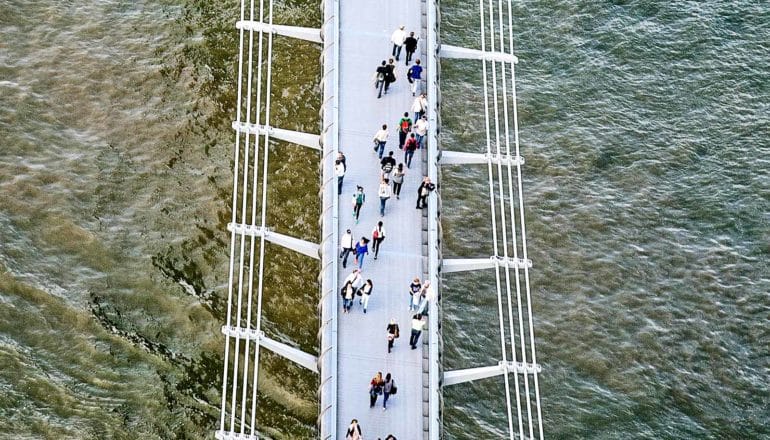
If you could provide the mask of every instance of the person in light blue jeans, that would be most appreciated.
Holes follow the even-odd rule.
[[[366,237],[362,237],[360,241],[356,245],[355,249],[356,255],[355,261],[358,265],[359,269],[362,269],[363,262],[364,260],[364,256],[368,254],[368,241],[369,241]]]
[[[409,287],[409,292],[410,296],[409,301],[409,311],[416,311],[419,305],[419,300],[422,286],[419,277],[415,277]]]

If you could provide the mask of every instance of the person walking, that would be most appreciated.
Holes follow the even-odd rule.
[[[405,61],[405,65],[409,65],[410,62],[413,55],[416,50],[418,42],[418,37],[415,37],[415,32],[410,32],[408,36],[404,39],[404,46],[406,53]]]
[[[374,76],[374,86],[377,91],[378,89],[378,94],[377,99],[381,98],[386,81],[386,77],[388,72],[387,63],[385,60],[382,60],[381,64],[377,67]]]
[[[338,153],[337,160],[339,160],[342,164],[346,172],[347,169],[346,166],[346,158],[344,154],[340,151]]]
[[[396,81],[395,69],[396,67],[392,57],[388,62],[388,63],[385,67],[386,71],[385,76],[385,81],[384,92],[386,95],[388,91],[391,84]]]
[[[392,175],[393,188],[392,193],[397,197],[395,198],[400,199],[400,193],[404,178],[405,174],[403,163],[400,163]]]
[[[387,410],[387,402],[391,394],[396,394],[397,389],[390,373],[387,373],[385,379],[383,386],[383,392],[384,396],[383,403],[383,411]]]
[[[335,162],[335,175],[337,176],[338,190],[338,195],[341,195],[342,191],[344,175],[345,175],[345,166],[338,158]]]
[[[389,150],[388,156],[380,160],[381,170],[380,179],[389,179],[392,171],[396,164],[396,160],[394,157],[394,152]]]
[[[403,46],[407,37],[404,24],[399,27],[399,28],[394,31],[391,37],[391,41],[393,44],[392,55],[398,61]]]
[[[341,249],[340,258],[342,258],[342,267],[346,269],[347,260],[349,255],[354,249],[354,241],[351,230],[347,229],[345,234],[341,237],[340,242]]]
[[[413,112],[414,116],[414,121],[418,121],[419,120],[424,109],[423,106],[423,102],[420,95],[413,100],[413,103],[411,107],[411,111]]]
[[[382,221],[379,221],[375,227],[372,232],[372,236],[374,256],[375,261],[378,257],[378,255],[382,241],[384,241],[386,234]]]
[[[409,113],[405,112],[403,117],[399,120],[398,124],[399,142],[399,149],[403,149],[403,146],[408,135],[411,130],[412,126],[412,121],[409,117]]]
[[[382,377],[382,373],[378,372],[372,379],[370,382],[369,392],[370,396],[370,408],[373,408],[375,406],[378,396],[383,392],[382,388],[384,384],[384,381]]]
[[[394,347],[395,339],[399,338],[399,327],[397,322],[395,318],[391,318],[390,322],[386,328],[387,332],[388,350],[389,354]]]
[[[353,196],[352,200],[353,210],[353,216],[356,220],[356,224],[358,224],[361,208],[365,200],[365,195],[363,187],[357,186],[356,192]]]
[[[422,117],[425,113],[428,107],[428,102],[426,93],[421,93],[420,97],[422,110],[420,113],[420,117]]]
[[[412,282],[409,286],[409,311],[416,311],[419,305],[420,295],[422,286],[419,277],[415,277]]]
[[[429,177],[425,177],[422,182],[418,189],[418,196],[416,205],[416,209],[421,209],[427,207],[427,198],[430,193],[435,189],[435,185],[431,181]]]
[[[348,428],[346,433],[345,440],[363,440],[362,431],[357,419],[352,419],[352,420]]]
[[[411,84],[412,96],[416,96],[417,88],[420,83],[421,79],[421,75],[423,71],[423,67],[421,65],[421,60],[417,59],[414,65],[410,67],[407,71],[407,81]]]
[[[380,216],[384,216],[385,211],[386,201],[390,198],[392,194],[390,185],[388,179],[383,179],[380,184],[378,194],[380,201]]]
[[[343,282],[344,284],[350,281],[355,291],[359,290],[363,283],[363,278],[361,274],[361,269],[356,268],[347,276]]]
[[[341,295],[343,299],[343,313],[349,313],[353,303],[355,295],[355,289],[353,286],[351,281],[346,281],[341,290]]]
[[[387,128],[387,124],[383,124],[381,129],[375,133],[373,140],[374,144],[374,149],[375,153],[378,153],[379,158],[382,159],[383,154],[384,150],[387,140],[389,134]]]
[[[359,269],[362,269],[365,254],[368,255],[368,248],[367,244],[369,240],[363,236],[360,241],[356,244],[355,249],[355,263],[358,265]]]
[[[418,148],[418,144],[415,133],[411,133],[404,145],[404,161],[406,162],[407,168],[410,168],[411,162],[416,149]]]
[[[366,314],[367,312],[368,304],[373,288],[373,283],[371,279],[367,279],[363,286],[359,291],[361,298],[359,302],[363,307],[363,313]]]
[[[427,116],[424,115],[414,123],[414,132],[416,136],[418,144],[418,149],[425,148],[425,138],[427,134],[428,126]]]
[[[424,322],[420,314],[415,314],[412,319],[411,326],[410,345],[413,350],[417,348],[417,344],[425,323]]]

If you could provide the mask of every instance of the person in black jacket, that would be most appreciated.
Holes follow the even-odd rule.
[[[410,35],[405,39],[404,44],[406,51],[405,65],[409,65],[409,64],[414,53],[416,51],[418,40],[414,35],[414,32],[410,32]]]
[[[383,92],[383,88],[386,84],[386,80],[389,70],[387,66],[387,63],[384,59],[381,63],[381,65],[376,68],[375,79],[376,77],[375,84],[375,89],[378,89],[378,98],[380,98]]]
[[[388,63],[385,67],[386,69],[385,82],[385,86],[384,88],[386,94],[388,90],[390,85],[390,84],[396,81],[395,70],[395,66],[393,58],[390,58]]]
[[[390,353],[394,345],[395,339],[399,338],[399,327],[395,318],[391,318],[390,322],[386,328],[387,332],[388,348],[388,353]]]
[[[427,207],[427,198],[430,193],[435,189],[435,184],[432,183],[429,177],[425,177],[422,182],[418,189],[418,194],[416,206],[416,209],[421,209]]]

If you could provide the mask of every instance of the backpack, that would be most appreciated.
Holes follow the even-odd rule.
[[[410,123],[411,121],[407,118],[402,118],[400,122],[400,127],[402,132],[408,132],[411,124]]]
[[[387,164],[383,165],[382,170],[385,174],[387,174],[391,172],[393,168],[393,165],[390,163],[385,163]]]
[[[410,67],[407,72],[407,79],[411,84],[413,81],[413,76],[412,78],[413,72],[413,67]]]

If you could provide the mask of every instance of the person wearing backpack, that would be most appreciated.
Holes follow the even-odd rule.
[[[409,68],[407,72],[407,81],[411,84],[412,96],[416,95],[417,88],[419,83],[421,79],[421,74],[424,68],[421,66],[421,62],[418,58],[414,65]]]
[[[387,410],[387,402],[391,394],[396,394],[397,390],[395,383],[390,373],[387,373],[385,379],[383,386],[383,392],[384,396],[383,403],[383,411]]]
[[[391,318],[390,322],[386,328],[387,332],[388,350],[389,354],[394,346],[395,339],[399,338],[399,327],[397,322],[395,318]]]
[[[413,55],[416,50],[418,42],[418,38],[416,38],[414,32],[410,32],[409,36],[405,38],[404,43],[405,50],[406,52],[405,65],[409,65],[409,61],[410,62]]]
[[[404,146],[404,159],[408,168],[410,168],[411,162],[415,151],[418,147],[418,144],[415,133],[411,133],[410,137],[409,137]]]
[[[386,201],[390,198],[392,194],[388,179],[383,179],[380,184],[378,192],[378,195],[380,199],[380,215],[384,216]]]
[[[353,196],[352,200],[353,210],[353,216],[356,220],[356,224],[358,223],[361,209],[362,206],[365,201],[365,196],[363,187],[357,186],[356,192]]]
[[[375,261],[378,257],[378,255],[382,241],[384,240],[386,236],[382,221],[379,221],[375,227],[372,232],[372,236],[374,255]]]
[[[392,193],[397,197],[395,198],[400,199],[400,193],[402,186],[405,174],[403,163],[399,163],[397,168],[392,175],[393,188]]]
[[[387,140],[389,134],[387,128],[387,124],[383,124],[381,130],[377,131],[373,139],[374,145],[374,149],[375,153],[378,153],[379,158],[382,159],[383,154],[384,150]]]
[[[409,117],[409,112],[405,112],[403,117],[399,120],[398,124],[399,142],[399,149],[403,149],[404,144],[406,140],[408,134],[411,130],[412,126],[412,121]]]

